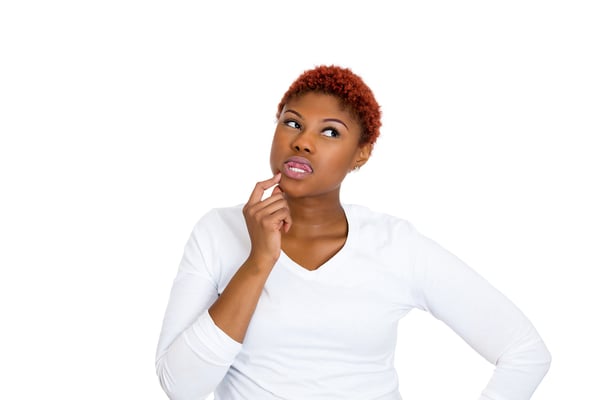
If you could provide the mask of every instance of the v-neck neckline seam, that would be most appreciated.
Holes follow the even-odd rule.
[[[313,270],[310,270],[304,267],[292,259],[282,248],[279,260],[289,267],[290,270],[305,277],[315,277],[330,269],[342,259],[348,251],[348,249],[352,244],[353,238],[355,237],[357,228],[354,223],[351,206],[342,204],[348,226],[348,233],[345,241],[343,245],[336,253],[317,268]]]

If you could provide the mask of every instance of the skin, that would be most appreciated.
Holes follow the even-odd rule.
[[[343,247],[348,233],[348,225],[340,199],[340,187],[348,172],[365,164],[370,157],[372,145],[359,145],[361,126],[350,111],[344,108],[336,96],[310,92],[290,100],[284,108],[278,121],[273,138],[270,161],[274,177],[257,183],[243,211],[251,242],[251,250],[248,257],[233,277],[221,295],[210,308],[209,312],[216,325],[236,341],[242,342],[265,283],[282,250],[298,264],[309,270],[317,269]],[[301,179],[286,171],[286,161],[295,156],[302,157],[310,162],[312,172],[302,175]],[[263,199],[265,193],[272,188],[271,194]]]

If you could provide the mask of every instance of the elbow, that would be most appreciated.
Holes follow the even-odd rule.
[[[521,371],[536,377],[540,380],[544,377],[549,370],[552,362],[552,355],[543,341],[541,339],[527,342],[513,348],[512,351],[505,353],[498,361],[497,365],[502,367]]]
[[[176,392],[177,385],[175,385],[172,376],[169,372],[167,365],[163,362],[165,360],[157,360],[156,367],[156,371],[159,381],[160,385],[165,393],[169,399],[174,400],[178,400],[183,398],[180,393]]]
[[[156,361],[156,372],[161,386],[164,392],[170,400],[199,400],[206,399],[212,392],[212,386],[208,385],[204,380],[199,378],[195,371],[187,366],[176,365],[170,365],[167,361],[168,357],[164,356]]]
[[[190,391],[186,390],[180,385],[173,384],[167,379],[163,376],[159,375],[159,381],[162,388],[164,392],[170,400],[181,400],[198,399],[202,399],[205,397],[192,396]]]
[[[158,360],[156,367],[156,371],[159,381],[160,385],[167,396],[170,400],[184,400],[189,397],[189,393],[186,394],[182,389],[181,385],[178,385],[175,380],[166,363],[160,362],[165,360]]]
[[[551,366],[552,360],[552,356],[550,352],[544,343],[545,342],[539,341],[532,352],[534,354],[529,361],[529,366],[524,368],[527,370],[534,376],[536,377],[538,385],[542,381],[547,374]]]
[[[550,368],[552,361],[552,356],[549,350],[543,341],[541,339],[530,346],[524,353],[529,355],[530,364],[535,365],[544,376]]]
[[[542,341],[541,343],[540,356],[539,360],[543,374],[544,375],[548,372],[552,363],[552,356],[550,352],[546,346]]]

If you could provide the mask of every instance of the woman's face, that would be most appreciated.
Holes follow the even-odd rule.
[[[288,197],[311,197],[329,194],[338,194],[341,184],[347,173],[357,166],[363,165],[370,155],[371,145],[359,146],[359,142],[361,130],[360,125],[348,110],[343,108],[338,98],[332,95],[309,92],[289,100],[282,111],[273,138],[270,161],[273,173],[282,172],[282,177],[279,185]]]

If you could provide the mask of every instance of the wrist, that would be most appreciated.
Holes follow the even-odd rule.
[[[270,272],[274,266],[279,257],[279,253],[275,256],[267,254],[256,253],[251,251],[251,252],[244,264],[251,269],[256,269],[257,271],[261,271]]]

